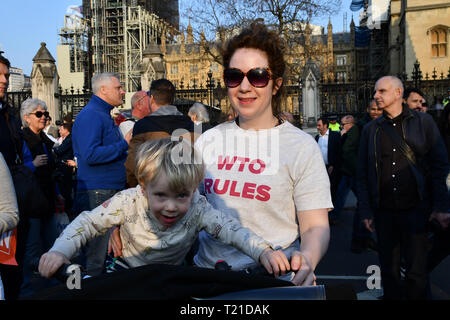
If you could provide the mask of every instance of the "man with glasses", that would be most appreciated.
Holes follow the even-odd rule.
[[[345,203],[348,194],[350,190],[353,190],[353,179],[355,175],[357,160],[357,155],[359,140],[359,131],[357,126],[355,126],[355,120],[353,116],[347,115],[342,118],[340,127],[341,129],[341,149],[339,162],[340,164],[340,180],[338,185],[334,203],[334,209],[329,214],[332,221],[338,221],[340,213]]]
[[[351,115],[345,115],[341,121],[342,148],[341,169],[341,179],[338,188],[334,210],[329,213],[337,219],[338,219],[347,199],[348,194],[351,190],[356,197],[356,188],[355,183],[358,161],[358,154],[360,135],[360,129],[356,124],[355,118]],[[363,226],[357,209],[355,210],[353,218],[353,227],[350,251],[354,253],[362,253],[364,249],[376,249],[376,245],[371,236],[371,233]]]
[[[119,128],[123,136],[131,130],[132,130],[136,122],[141,119],[147,116],[151,113],[150,106],[150,98],[145,91],[138,91],[132,96],[131,101],[132,110],[131,111],[131,117],[120,123]]]
[[[177,107],[173,105],[175,97],[175,87],[169,80],[164,79],[153,80],[147,94],[149,98],[150,108],[151,114],[136,122],[133,129],[133,134],[128,151],[128,156],[125,163],[128,187],[133,187],[137,186],[137,180],[135,176],[135,157],[138,147],[145,141],[171,136],[177,129],[181,129],[189,133],[189,139],[193,140],[194,124],[188,116],[178,111]]]

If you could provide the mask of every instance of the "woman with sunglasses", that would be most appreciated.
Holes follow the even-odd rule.
[[[282,249],[287,257],[284,270],[279,270],[297,285],[311,285],[315,283],[314,270],[327,249],[329,240],[328,211],[332,206],[328,176],[318,147],[313,138],[280,117],[285,62],[280,38],[260,23],[254,23],[228,42],[223,54],[224,79],[231,105],[238,115],[236,119],[221,124],[205,132],[196,142],[196,146],[201,153],[207,168],[206,176],[201,187],[209,202],[216,208],[230,213],[245,226],[271,242],[274,249]],[[217,260],[223,259],[236,270],[252,267],[252,259],[231,247],[219,242],[208,234],[200,233],[199,238],[199,248],[193,262],[198,266],[213,268]]]
[[[23,126],[23,136],[24,140],[23,149],[23,161],[33,172],[49,205],[29,217],[21,217],[21,221],[24,218],[29,222],[29,230],[27,234],[24,263],[23,280],[21,291],[21,297],[34,293],[31,283],[33,271],[31,266],[39,259],[42,253],[48,251],[53,244],[57,236],[56,222],[54,218],[56,199],[63,201],[62,197],[58,194],[53,176],[56,169],[54,158],[52,155],[52,149],[54,142],[50,140],[43,130],[49,115],[45,102],[38,99],[27,99],[21,104],[20,114]]]

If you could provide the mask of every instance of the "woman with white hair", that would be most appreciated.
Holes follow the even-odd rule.
[[[29,223],[29,230],[27,235],[25,252],[23,282],[21,290],[21,296],[26,296],[34,292],[31,285],[31,279],[33,272],[33,264],[38,261],[42,253],[47,251],[51,247],[57,236],[56,222],[54,217],[57,194],[56,184],[53,177],[56,168],[54,158],[52,155],[52,149],[54,142],[50,140],[43,130],[45,127],[46,121],[49,116],[45,102],[38,99],[27,99],[22,103],[20,113],[23,126],[23,136],[24,140],[23,149],[23,156],[24,164],[28,166],[33,172],[41,188],[42,193],[45,195],[48,205],[40,210],[36,211],[29,217],[25,217]],[[58,197],[59,201],[63,200],[60,194]]]
[[[199,132],[203,133],[204,132],[212,127],[209,122],[210,120],[208,112],[203,104],[201,103],[195,102],[191,107],[188,112],[188,115],[194,123],[195,127],[194,128],[194,132]]]

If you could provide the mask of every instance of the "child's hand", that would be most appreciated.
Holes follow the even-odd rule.
[[[114,227],[110,235],[110,238],[108,244],[108,254],[112,253],[110,252],[112,251],[114,257],[118,257],[122,256],[122,243],[120,237],[120,230],[118,226]]]
[[[274,251],[273,249],[267,247],[260,256],[260,263],[265,267],[269,274],[274,274],[277,278],[279,275],[283,275],[290,270],[290,265],[288,260],[283,251],[279,250]]]
[[[70,262],[66,256],[61,253],[57,251],[50,251],[46,253],[45,253],[40,259],[38,270],[42,277],[48,278],[52,277],[55,272],[64,264],[70,264]]]

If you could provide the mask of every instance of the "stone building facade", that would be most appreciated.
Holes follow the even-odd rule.
[[[364,73],[367,67],[367,48],[355,48],[355,25],[352,19],[350,26],[350,32],[334,33],[331,21],[327,27],[327,33],[324,32],[322,27],[306,25],[303,33],[299,33],[291,52],[285,56],[290,71],[286,76],[288,90],[283,107],[285,111],[288,111],[298,116],[302,109],[304,119],[312,118],[316,119],[320,114],[320,80],[334,81],[334,79],[348,81],[357,77]],[[178,89],[206,88],[209,80],[208,73],[211,73],[214,83],[224,87],[222,78],[223,70],[221,63],[212,57],[218,55],[218,44],[213,44],[208,48],[213,54],[209,54],[205,49],[204,36],[202,31],[199,41],[195,42],[191,25],[189,24],[187,30],[178,37],[176,44],[167,44],[163,41],[160,47],[164,60],[168,79],[173,82]],[[219,102],[223,113],[228,113],[230,107],[226,98]],[[301,89],[302,94],[300,100],[298,94]]]
[[[389,49],[390,53],[389,58],[391,74],[400,74],[405,73],[411,80],[414,65],[417,60],[420,64],[420,68],[424,77],[428,73],[430,77],[435,69],[439,77],[442,71],[445,77],[449,71],[450,64],[449,45],[450,39],[449,35],[450,31],[450,2],[447,0],[429,0],[425,1],[419,0],[391,0],[390,15],[389,42],[390,45]]]
[[[46,103],[49,112],[52,119],[60,119],[59,110],[59,103],[55,95],[56,92],[59,85],[59,77],[55,63],[55,60],[46,47],[46,43],[43,42],[37,53],[33,59],[33,65],[31,75],[31,79],[32,97],[42,100]]]

